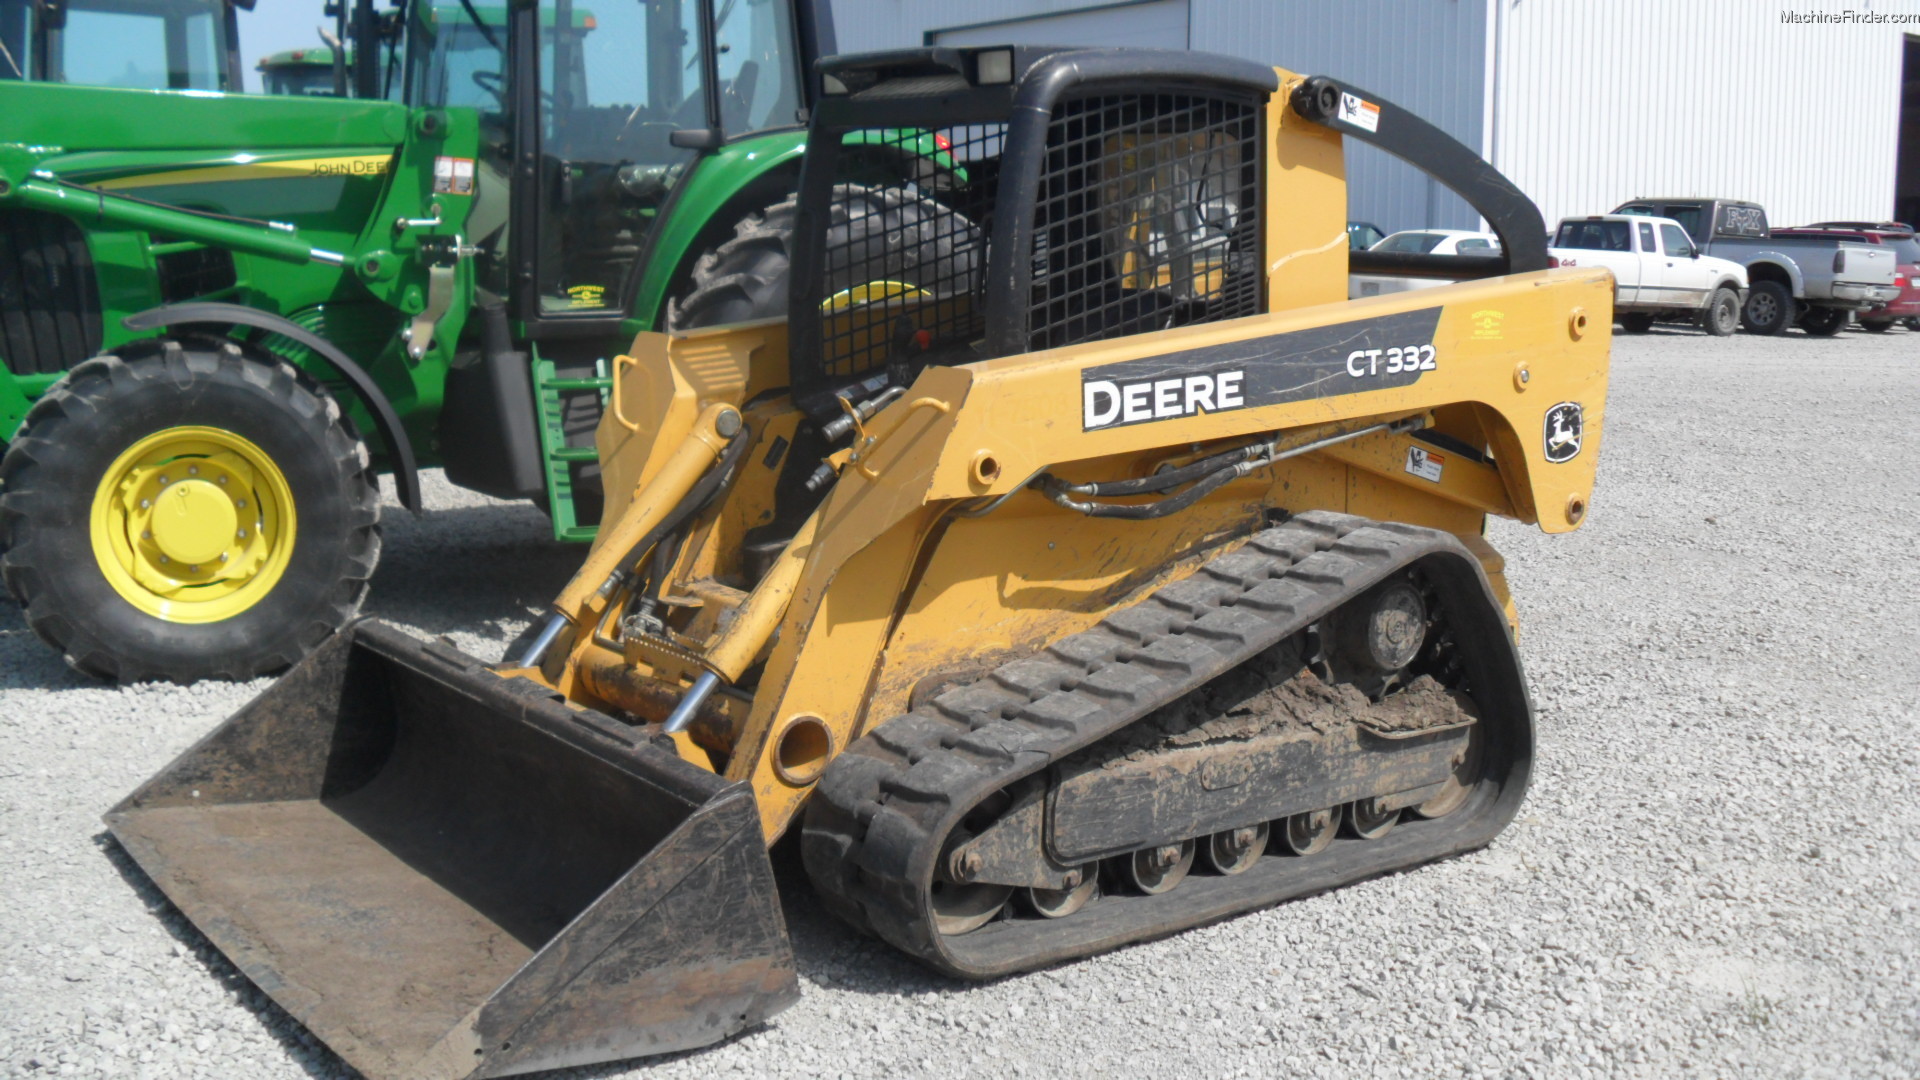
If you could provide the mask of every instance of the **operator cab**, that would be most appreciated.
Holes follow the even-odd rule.
[[[512,296],[517,315],[529,324],[624,319],[636,283],[630,280],[657,218],[698,157],[746,134],[805,125],[800,43],[791,4],[769,0],[596,0],[590,5],[561,0],[537,5],[419,4],[408,13],[404,100],[416,107],[470,107],[481,114],[485,160],[476,164],[473,239],[480,248],[481,285],[497,295]]]

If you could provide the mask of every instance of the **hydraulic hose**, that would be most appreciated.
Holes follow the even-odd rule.
[[[1093,482],[1081,484],[1057,484],[1057,490],[1072,494],[1110,497],[1158,493],[1211,475],[1223,468],[1246,461],[1265,457],[1269,450],[1267,443],[1256,443],[1205,457],[1176,468],[1163,470],[1147,477],[1116,481]]]
[[[1283,460],[1375,433],[1404,433],[1426,427],[1424,416],[1415,416],[1337,434],[1279,451],[1276,439],[1225,451],[1142,479],[1071,484],[1043,472],[1028,484],[1037,486],[1055,504],[1090,517],[1148,521],[1185,510],[1226,483]],[[1074,495],[1112,496],[1154,494],[1190,481],[1194,482],[1187,490],[1151,503],[1120,504],[1083,501]]]
[[[1045,492],[1056,504],[1092,517],[1134,520],[1149,520],[1167,516],[1189,508],[1201,498],[1232,480],[1245,475],[1267,462],[1263,460],[1258,463],[1242,462],[1217,469],[1201,478],[1185,491],[1153,503],[1135,504],[1115,504],[1084,502],[1072,499],[1062,485],[1047,483],[1044,487]]]
[[[693,486],[668,515],[631,547],[619,565],[622,572],[629,575],[636,571],[642,558],[663,539],[674,532],[690,518],[705,508],[722,489],[735,471],[751,442],[749,427],[743,423],[730,439],[718,462]]]
[[[673,533],[691,516],[709,503],[736,469],[751,442],[749,428],[743,422],[728,439],[716,462],[691,485],[677,503],[624,554],[598,588],[599,595],[610,596],[618,585],[628,580],[641,559],[663,538]],[[569,614],[576,610],[576,603],[567,601],[577,584],[571,584],[556,605],[559,610],[552,615],[536,640],[519,659],[520,667],[539,667],[545,653],[571,620]]]

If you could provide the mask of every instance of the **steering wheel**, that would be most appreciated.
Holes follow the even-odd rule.
[[[502,109],[506,107],[504,78],[499,72],[476,70],[471,73],[471,80],[482,90],[491,95]]]

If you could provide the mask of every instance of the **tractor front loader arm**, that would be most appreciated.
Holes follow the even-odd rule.
[[[13,205],[127,228],[166,234],[180,239],[292,263],[316,262],[340,267],[348,262],[345,254],[316,247],[303,240],[292,226],[278,223],[248,221],[173,207],[62,180],[37,166],[36,157],[28,147],[0,146],[0,206]]]

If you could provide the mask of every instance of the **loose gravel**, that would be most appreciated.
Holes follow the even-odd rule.
[[[806,994],[767,1027],[706,1051],[577,1071],[579,1077],[890,1076],[1920,1077],[1920,662],[1920,334],[1713,338],[1677,330],[1617,338],[1600,482],[1585,529],[1561,538],[1501,522],[1489,534],[1507,557],[1540,718],[1536,780],[1516,823],[1488,850],[1078,963],[980,986],[946,981],[819,912],[788,851],[777,862]],[[71,674],[0,598],[0,1071],[10,1076],[337,1077],[349,1071],[247,983],[171,909],[104,832],[99,814],[265,684],[106,688]],[[541,514],[457,491],[433,476],[424,519],[389,506],[385,554],[369,607],[388,619],[494,659],[564,581],[580,551],[551,543]]]

